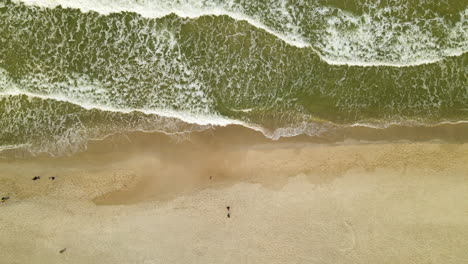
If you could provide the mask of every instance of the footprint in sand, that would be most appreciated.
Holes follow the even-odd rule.
[[[356,237],[354,229],[349,221],[344,221],[344,225],[347,231],[349,242],[348,241],[349,246],[338,249],[343,252],[347,252],[352,250],[355,248],[356,244]]]

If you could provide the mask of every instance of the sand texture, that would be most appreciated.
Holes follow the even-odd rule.
[[[195,134],[184,139],[165,135],[136,133],[129,136],[112,138],[92,144],[86,152],[65,158],[40,157],[21,159],[5,159],[0,162],[0,195],[11,197],[0,205],[0,263],[10,264],[47,263],[110,263],[270,263],[468,263],[468,144],[450,144],[437,142],[415,143],[402,142],[384,143],[346,142],[338,144],[313,144],[299,140],[269,141],[256,133],[232,128]],[[41,180],[31,180],[36,174]]]

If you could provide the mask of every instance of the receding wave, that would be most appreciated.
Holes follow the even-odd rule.
[[[71,0],[21,0],[26,4],[52,8],[60,5],[64,7],[77,8],[83,11],[93,11],[105,14],[124,12],[134,12],[148,18],[160,18],[173,14],[183,17],[194,18],[211,15],[225,15],[235,19],[248,21],[252,25],[267,31],[291,45],[303,48],[311,48],[327,63],[337,65],[382,66],[410,66],[436,62],[446,57],[459,56],[468,50],[468,9],[461,4],[432,1],[421,1],[416,4],[406,0],[392,1],[391,5],[381,1],[356,1],[355,6],[347,9],[333,6],[331,1],[278,1],[218,1],[214,0],[204,1],[187,0],[181,1],[159,0],[98,0],[94,1],[88,0],[77,1]]]
[[[211,125],[201,125],[184,122],[176,118],[170,118],[152,114],[146,114],[139,111],[126,112],[121,110],[115,111],[93,108],[87,109],[70,102],[46,98],[42,96],[32,96],[24,94],[1,94],[0,99],[0,107],[2,111],[0,115],[0,125],[3,129],[0,134],[1,150],[20,148],[25,148],[32,153],[49,153],[53,155],[61,155],[72,154],[84,150],[90,140],[102,139],[109,135],[119,133],[126,133],[138,131],[159,132],[171,134],[177,134],[204,130],[211,127]]]
[[[155,115],[168,118],[176,118],[187,123],[203,126],[210,125],[218,126],[235,125],[233,124],[242,125],[247,125],[242,122],[217,115],[195,115],[189,112],[176,111],[165,109],[134,109],[116,108],[104,105],[97,105],[89,102],[81,101],[72,98],[68,98],[63,95],[47,95],[35,94],[18,90],[8,90],[0,93],[0,97],[8,97],[25,96],[30,99],[35,98],[45,100],[51,100],[73,104],[81,107],[86,110],[96,110],[126,114],[134,112],[139,112],[146,115]]]

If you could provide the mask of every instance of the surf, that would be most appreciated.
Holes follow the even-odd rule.
[[[175,3],[171,1],[110,1],[106,0],[90,1],[53,0],[13,0],[29,5],[47,8],[54,8],[58,6],[79,9],[83,12],[97,12],[103,15],[125,12],[134,12],[146,18],[162,18],[174,13],[178,17],[195,19],[204,16],[228,16],[238,21],[245,21],[257,28],[265,31],[288,44],[300,48],[307,48],[312,50],[325,62],[331,65],[342,65],[368,67],[382,66],[399,67],[409,67],[438,62],[448,57],[459,56],[467,52],[468,48],[468,8],[454,15],[459,17],[458,21],[452,26],[437,14],[433,14],[429,19],[419,18],[413,21],[404,21],[411,18],[403,16],[400,20],[390,16],[395,13],[401,12],[407,2],[401,0],[402,8],[379,7],[378,3],[369,3],[365,6],[370,12],[359,15],[337,8],[326,6],[312,5],[298,15],[285,6],[284,2],[273,2],[269,4],[271,8],[257,13],[248,11],[251,6],[243,6],[227,1],[183,1]],[[310,33],[300,25],[304,23],[319,23],[324,23],[316,33]],[[445,44],[441,45],[438,36],[433,34],[432,30],[444,30],[448,32]],[[304,16],[316,19],[316,21],[300,20],[297,16]],[[428,23],[428,26],[417,27],[413,25]],[[387,55],[380,55],[383,51]]]

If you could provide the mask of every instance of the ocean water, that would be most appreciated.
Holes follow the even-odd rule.
[[[456,123],[468,121],[468,0],[389,0],[385,1],[349,0],[285,0],[267,1],[225,0],[34,0],[12,1],[0,0],[0,149],[26,147],[33,152],[47,152],[59,155],[83,150],[90,139],[102,138],[110,134],[136,131],[187,132],[232,124],[244,125],[257,130],[274,139],[303,134],[316,136],[344,127],[364,126],[384,128],[396,123],[405,126],[433,126],[446,122]]]

